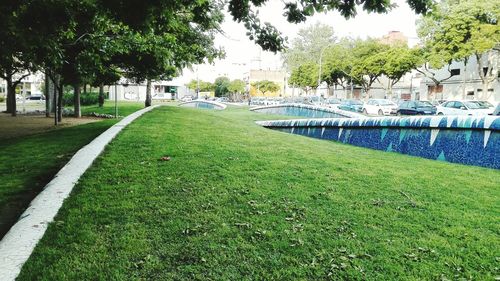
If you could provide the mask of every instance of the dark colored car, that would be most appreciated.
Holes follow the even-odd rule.
[[[399,105],[398,109],[397,110],[397,115],[435,115],[436,113],[436,107],[431,104],[430,102],[424,101],[406,101]]]
[[[338,109],[349,111],[357,112],[361,112],[363,108],[363,102],[353,99],[349,99],[342,101],[338,107]]]

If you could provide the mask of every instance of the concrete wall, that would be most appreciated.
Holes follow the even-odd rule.
[[[259,121],[258,124],[271,129],[317,138],[342,142],[348,144],[380,150],[400,153],[432,159],[464,164],[500,169],[500,117],[490,116],[480,117],[460,116],[415,117],[399,118],[395,117],[318,119]]]

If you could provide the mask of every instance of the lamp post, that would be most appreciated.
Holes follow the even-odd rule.
[[[117,83],[118,84],[115,84],[114,100],[115,106],[115,118],[118,118],[118,112],[117,99],[118,93],[117,88],[118,90],[117,86],[120,85],[124,87],[128,87],[129,85],[128,83],[124,83],[124,84]]]

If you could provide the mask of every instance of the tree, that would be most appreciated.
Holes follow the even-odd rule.
[[[229,78],[225,77],[217,77],[214,83],[215,92],[215,96],[218,97],[226,96],[229,91],[228,87],[230,86],[230,82]]]
[[[292,71],[289,79],[289,83],[296,87],[296,86],[300,88],[306,92],[306,95],[308,95],[310,90],[318,86],[317,76],[318,78],[318,65],[310,62],[306,62],[297,68]]]
[[[120,74],[120,70],[115,67],[111,65],[107,66],[109,67],[104,67],[100,72],[96,73],[94,73],[95,76],[91,79],[91,84],[96,87],[99,87],[99,92],[98,101],[99,107],[103,107],[104,103],[104,86],[106,85],[110,85],[114,84],[118,81],[119,81],[121,76]]]
[[[347,82],[350,82],[350,76],[352,65],[351,47],[348,40],[345,39],[327,48],[324,53],[324,62],[322,75],[321,79],[326,82],[330,86],[335,85],[335,89],[337,85],[341,86],[345,89]]]
[[[311,25],[298,31],[297,37],[292,41],[292,45],[281,54],[285,65],[289,71],[297,68],[306,62],[314,63],[318,63],[321,53],[329,46],[334,44],[336,40],[332,27],[317,22],[315,25]]]
[[[261,81],[257,81],[251,84],[252,87],[264,95],[266,95],[266,93],[274,93],[280,90],[280,86],[276,83],[272,81],[267,80],[263,80]]]
[[[467,65],[470,55],[477,59],[478,73],[483,83],[483,88],[487,89],[490,82],[497,78],[493,70],[493,63],[497,60],[500,31],[498,24],[500,13],[498,3],[492,0],[480,0],[466,1],[448,0],[442,2],[434,9],[433,13],[426,16],[418,23],[418,32],[424,46],[421,52],[423,66],[417,70],[433,81],[436,87],[453,76],[449,68],[452,61],[462,61]],[[445,77],[437,78],[435,69],[439,69],[447,66],[449,74]]]
[[[214,47],[214,34],[218,31],[223,18],[224,3],[216,1],[152,1],[92,0],[84,1],[58,0],[36,0],[20,1],[2,1],[2,13],[7,19],[2,19],[2,32],[6,30],[6,38],[25,39],[26,45],[14,40],[10,43],[2,43],[0,53],[14,62],[23,65],[18,69],[25,69],[28,62],[38,69],[43,69],[55,84],[59,92],[59,105],[58,114],[61,119],[62,99],[62,89],[64,84],[73,84],[76,89],[80,85],[89,83],[107,67],[120,70],[121,74],[137,81],[148,80],[148,85],[155,79],[169,79],[178,73],[179,69],[194,63],[199,63],[222,56],[222,51]],[[268,23],[262,24],[253,9],[265,4],[266,0],[230,0],[226,6],[233,19],[244,24],[248,31],[247,35],[264,49],[275,52],[284,48],[285,40],[279,31]],[[284,10],[288,21],[296,23],[301,22],[316,12],[331,11],[340,11],[344,17],[354,16],[358,7],[370,12],[387,12],[392,6],[389,1],[379,0],[360,2],[349,1],[345,2],[304,0],[299,3],[286,3]],[[431,0],[408,0],[411,7],[418,12],[426,12],[431,6]],[[22,46],[29,46],[29,52],[34,54],[33,59],[27,60],[20,54],[27,54]],[[148,90],[145,106],[151,105],[151,95]],[[11,46],[14,50],[7,52],[6,46]],[[16,24],[11,24],[11,17]]]
[[[18,14],[22,6],[22,1],[0,1],[0,9],[2,12],[2,16],[0,16],[0,77],[7,81],[7,112],[16,117],[17,110],[16,103],[15,90],[22,80],[29,75],[28,71],[32,69],[32,65],[29,58],[29,46],[24,39],[23,35],[19,30],[17,24],[18,18],[17,20]]]
[[[231,81],[228,87],[228,91],[231,93],[236,94],[240,94],[244,92],[245,90],[246,84],[243,80],[237,79]]]
[[[350,18],[355,16],[359,8],[368,12],[385,13],[389,11],[395,6],[389,0],[351,1],[329,1],[304,0],[300,1],[290,1],[285,3],[284,15],[290,23],[300,23],[305,21],[309,17],[313,15],[317,12],[337,11],[346,18]],[[248,31],[247,33],[250,39],[253,40],[265,50],[276,52],[276,51],[284,49],[285,41],[279,31],[268,23],[261,24],[258,18],[258,14],[253,11],[252,7],[259,7],[266,4],[267,0],[229,0],[228,9],[234,20],[239,22],[243,22]],[[432,9],[434,4],[434,0],[406,0],[410,7],[417,13],[426,13]]]
[[[414,52],[405,45],[397,45],[393,46],[389,46],[387,50],[376,55],[380,58],[378,59],[384,62],[382,69],[382,74],[388,78],[388,84],[386,85],[386,89],[388,92],[389,99],[392,97],[392,89],[395,84],[399,82],[402,77],[407,73],[414,69],[416,69],[420,61],[420,58],[416,56]]]
[[[366,94],[367,99],[371,97],[370,90],[373,84],[383,73],[383,68],[385,64],[385,57],[378,54],[384,51],[388,46],[381,43],[374,39],[368,39],[366,40],[357,40],[354,44],[352,51],[353,63],[350,75],[354,81],[362,87]]]
[[[498,55],[500,43],[500,28],[498,24],[500,17],[500,10],[497,1],[487,0],[459,1],[455,1],[448,0],[442,2],[434,15],[426,17],[424,23],[420,27],[422,35],[433,36],[426,43],[431,53],[443,53],[448,55],[448,64],[452,61],[463,61],[466,65],[471,55],[477,60],[477,72],[481,79],[483,86],[483,91],[486,93],[489,84],[497,78],[495,71],[495,65],[498,60]],[[464,99],[465,97],[465,86],[464,88]],[[435,27],[429,30],[429,27]]]

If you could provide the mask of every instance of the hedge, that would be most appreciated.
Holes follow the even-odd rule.
[[[93,105],[98,104],[98,100],[99,94],[98,92],[93,92],[89,93],[81,93],[80,97],[80,101],[81,105]],[[65,93],[63,96],[63,104],[69,106],[73,106],[74,104],[74,97],[73,93]],[[106,97],[106,92],[105,95]]]

